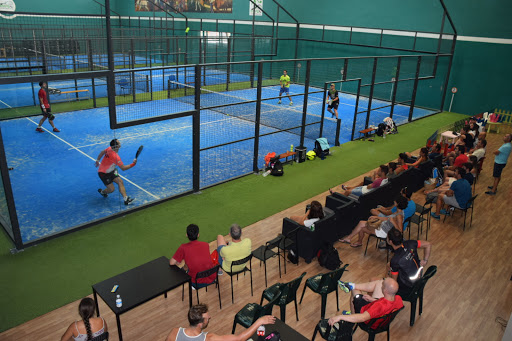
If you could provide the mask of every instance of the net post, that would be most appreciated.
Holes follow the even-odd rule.
[[[259,147],[260,124],[261,114],[262,85],[263,62],[258,62],[257,65],[258,69],[257,70],[258,74],[257,81],[257,97],[255,119],[254,150],[253,161],[253,172],[257,174],[259,171],[258,165]]]
[[[377,71],[378,57],[374,58],[373,69],[371,83],[370,88],[370,92],[368,101],[367,116],[366,115],[365,129],[367,129],[368,128],[371,114],[371,110],[374,90],[375,85],[376,71]]]
[[[227,62],[226,75],[226,91],[230,90],[229,89],[230,78],[231,64],[230,65],[231,59],[231,51],[232,43],[231,45],[232,37],[228,37],[227,46]]]
[[[341,125],[341,120],[339,119],[337,119],[336,135],[335,140],[335,146],[340,146],[340,141],[339,141]]]
[[[418,56],[417,66],[416,71],[414,83],[412,96],[411,101],[411,105],[410,105],[408,121],[411,122],[412,120],[413,113],[415,102],[417,90],[419,79],[421,64],[422,57]]]
[[[192,137],[193,157],[192,163],[193,169],[193,192],[199,192],[200,188],[200,112],[201,78],[201,65],[195,65],[195,75],[194,73],[195,81],[195,111],[193,115],[193,133]]]
[[[115,99],[115,81],[114,66],[113,53],[112,34],[110,16],[110,0],[105,0],[105,13],[107,40],[107,49],[108,67],[109,71],[107,75],[107,90],[109,113],[109,120],[111,129],[115,129],[117,124],[116,110]]]
[[[304,98],[303,111],[301,127],[300,144],[301,147],[305,146],[304,145],[305,130],[307,111],[308,100],[308,96],[310,81],[311,64],[311,60],[307,60],[306,69],[305,81],[304,92]]]
[[[167,98],[169,99],[171,98],[170,94],[170,90],[171,82],[169,78],[167,81]]]
[[[135,72],[133,71],[132,70],[130,75],[131,83],[131,90],[133,103],[136,103],[136,90],[135,83],[136,81],[135,76]]]
[[[361,84],[361,80],[360,78],[356,81],[358,82],[357,87],[356,102],[355,100],[354,112],[353,125],[351,135],[351,141],[353,141],[356,127],[356,124],[358,112],[358,108],[360,95]]]
[[[93,107],[95,108],[97,107],[96,98],[95,83],[95,79],[93,78],[91,78],[92,89],[93,103]]]

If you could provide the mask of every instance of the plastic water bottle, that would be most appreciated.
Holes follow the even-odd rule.
[[[292,143],[290,147],[290,152],[293,152],[293,147],[294,147]]]
[[[257,335],[260,336],[264,337],[265,335],[265,327],[264,325],[260,325],[262,326],[258,327],[257,331]]]
[[[122,300],[120,296],[121,295],[117,295],[116,301],[116,305],[118,308],[122,307]]]

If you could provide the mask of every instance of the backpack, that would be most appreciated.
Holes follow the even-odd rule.
[[[270,174],[276,176],[282,176],[284,173],[283,166],[279,159],[279,155],[270,160],[269,165],[270,170]]]
[[[316,154],[318,156],[323,160],[326,155],[329,155],[329,149],[330,147],[326,138],[319,138],[315,140],[315,144],[314,151]]]
[[[388,126],[384,123],[380,123],[378,126],[376,133],[376,135],[381,137],[383,136],[385,131],[387,127]]]
[[[340,261],[338,250],[334,248],[332,244],[325,244],[319,251],[317,255],[318,260],[320,265],[330,270],[335,270],[339,268],[342,263],[341,259]]]

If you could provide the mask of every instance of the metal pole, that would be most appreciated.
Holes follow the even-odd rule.
[[[356,127],[356,124],[358,112],[359,99],[360,95],[361,83],[361,79],[358,79],[357,91],[355,104],[354,111],[353,125],[351,135],[351,141],[355,140],[354,139],[354,135]]]
[[[391,119],[393,116],[394,108],[396,100],[397,89],[399,84],[398,82],[400,73],[401,61],[401,57],[398,57],[396,71],[395,76],[395,80],[391,102],[390,115]]]
[[[197,65],[195,67],[195,111],[192,118],[193,122],[193,135],[192,139],[193,149],[192,157],[193,177],[193,191],[197,193],[200,189],[200,123],[200,99],[201,89],[200,84],[201,66]]]
[[[114,63],[113,55],[112,36],[111,24],[110,17],[110,0],[105,0],[106,31],[107,37],[107,57],[109,72],[107,76],[107,88],[108,100],[109,114],[110,128],[114,129],[117,123],[116,107],[115,102],[115,86]]]
[[[302,148],[304,145],[305,130],[306,120],[307,111],[308,99],[308,95],[310,82],[311,60],[308,60],[306,66],[305,84],[304,91],[305,94],[304,97],[303,111],[301,128],[300,145]]]
[[[409,113],[408,122],[412,121],[413,112],[414,108],[417,90],[419,79],[418,80],[420,73],[421,61],[422,57],[418,55],[418,58],[416,72],[414,83],[413,91],[410,108]]]
[[[257,84],[257,97],[255,119],[255,126],[254,143],[253,166],[253,172],[257,174],[259,170],[258,166],[259,150],[260,121],[261,117],[261,109],[262,87],[262,80],[263,66],[263,62],[258,62],[258,68],[257,73],[258,71]]]
[[[455,93],[452,93],[452,95],[450,103],[449,110],[447,111],[451,112],[453,101]]]
[[[232,44],[231,42],[233,38],[232,37],[228,37],[227,48],[227,61],[228,63],[226,69],[226,91],[230,90],[229,89],[230,78],[231,66],[230,64],[231,60],[231,50]]]
[[[370,89],[369,100],[367,111],[367,115],[365,125],[365,129],[367,129],[369,125],[370,116],[371,114],[371,110],[373,95],[374,90],[376,73],[378,60],[377,58],[374,58],[372,77]]]
[[[323,132],[323,128],[325,116],[326,102],[326,98],[325,94],[327,93],[327,84],[329,83],[324,83],[323,93],[322,97],[322,101],[321,120],[320,128],[319,133],[319,137],[322,137]]]

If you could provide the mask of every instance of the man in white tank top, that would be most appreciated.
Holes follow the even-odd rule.
[[[237,335],[217,335],[212,333],[204,332],[203,331],[208,325],[211,318],[208,312],[208,306],[204,304],[199,304],[191,307],[188,313],[188,318],[190,326],[186,328],[181,327],[172,329],[166,340],[169,341],[244,341],[251,337],[256,331],[259,326],[269,324],[275,324],[275,317],[268,315],[260,318],[250,327],[243,332]]]

